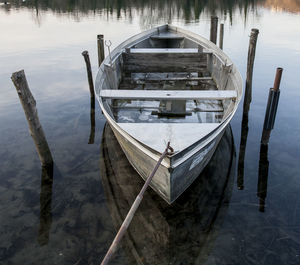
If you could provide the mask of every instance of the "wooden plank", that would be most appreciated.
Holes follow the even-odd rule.
[[[194,74],[186,73],[176,74],[178,73],[132,73],[131,78],[126,76],[124,81],[142,82],[161,81],[200,81],[202,82],[213,81],[212,77],[200,77]]]
[[[119,88],[121,90],[217,90],[217,87],[213,81],[197,82],[199,81],[174,81],[170,82],[148,81],[143,80],[141,81],[134,81],[130,82],[125,79],[124,82],[120,83]]]
[[[170,72],[166,73],[133,73],[129,76],[123,77],[122,81],[119,86],[119,89],[131,90],[136,90],[140,89],[145,90],[217,90],[217,87],[214,81],[211,77],[199,77],[198,73],[176,72]],[[170,88],[166,88],[167,85]]]
[[[160,73],[154,72],[149,72],[145,73],[132,73],[129,77],[125,77],[135,81],[136,80],[159,81],[163,80],[170,81],[178,81],[185,80],[189,78],[193,79],[194,78],[199,78],[199,80],[212,80],[212,77],[199,77],[199,73],[197,72],[164,72]],[[192,80],[195,81],[195,80],[196,79]]]
[[[214,84],[213,79],[209,77],[189,77],[191,78],[185,77],[170,77],[161,79],[157,78],[153,78],[137,79],[133,79],[125,77],[123,80],[124,82],[128,82],[136,84],[154,83],[165,82],[176,82],[174,81],[183,82],[192,82],[196,81],[200,83],[205,83],[205,84],[209,83],[210,84]]]
[[[236,91],[232,90],[214,90],[198,91],[192,90],[188,91],[180,90],[100,90],[100,96],[104,98],[123,99],[135,99],[168,100],[183,100],[206,99],[214,99],[219,100],[228,99],[232,99],[237,97]]]
[[[198,72],[207,68],[208,55],[209,53],[123,53],[124,69],[125,72]]]
[[[162,40],[169,39],[182,40],[185,38],[182,36],[180,36],[176,34],[168,33],[164,33],[166,34],[154,35],[150,37],[150,38],[154,40]]]
[[[130,51],[130,53],[198,53],[198,49],[192,48],[131,48]]]

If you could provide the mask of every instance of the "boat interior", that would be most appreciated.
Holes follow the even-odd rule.
[[[173,26],[164,25],[146,33],[145,35],[130,39],[115,49],[111,56],[107,57],[100,69],[102,73],[98,81],[99,96],[106,112],[120,127],[141,142],[161,153],[165,147],[164,141],[171,141],[178,152],[212,132],[231,115],[236,105],[239,93],[233,72],[232,74],[233,64],[226,55],[209,41],[198,36],[191,36]],[[145,135],[145,131],[154,131],[158,134],[165,135],[164,139],[154,141],[149,133]]]
[[[159,29],[144,39],[125,49],[103,67],[109,82],[104,82],[100,95],[105,101],[106,108],[115,121],[119,123],[221,123],[233,108],[237,94],[230,78],[231,64],[227,65],[215,53],[188,37],[166,27],[165,31]]]

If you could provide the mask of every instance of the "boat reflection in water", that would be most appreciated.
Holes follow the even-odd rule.
[[[128,258],[128,264],[203,264],[212,247],[220,226],[225,216],[233,185],[236,158],[231,128],[228,126],[211,161],[193,184],[170,206],[152,190],[148,189],[141,204],[132,221],[122,241],[122,248],[126,251]],[[110,127],[107,123],[104,129],[101,150],[101,176],[108,207],[116,230],[120,227],[135,198],[141,189],[144,182],[132,167],[121,149]]]

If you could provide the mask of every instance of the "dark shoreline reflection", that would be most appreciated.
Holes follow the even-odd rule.
[[[95,15],[102,15],[108,17],[116,14],[117,18],[124,16],[132,20],[133,12],[133,8],[144,19],[143,24],[156,23],[163,21],[171,23],[173,19],[183,19],[187,22],[197,20],[199,20],[200,16],[205,13],[209,13],[213,15],[219,14],[229,18],[231,20],[234,12],[237,8],[244,15],[246,21],[247,17],[248,11],[253,12],[259,4],[263,4],[266,0],[214,0],[210,1],[204,0],[191,0],[187,1],[183,0],[146,0],[142,1],[138,0],[111,0],[103,1],[85,0],[71,1],[63,0],[59,1],[51,0],[29,0],[25,1],[15,0],[10,1],[11,7],[19,9],[25,7],[34,10],[37,16],[41,16],[42,15],[40,11],[46,11],[50,10],[58,15],[73,14],[76,19],[87,15],[91,15],[92,11]]]
[[[227,127],[218,147],[210,162],[202,173],[189,189],[170,206],[165,202],[152,190],[148,189],[140,206],[121,244],[127,255],[129,264],[178,264],[203,264],[211,250],[227,211],[228,202],[230,201],[234,178],[236,157],[231,128]],[[131,205],[143,184],[142,180],[129,163],[119,145],[110,127],[107,123],[103,132],[100,166],[102,183],[112,221],[117,230],[125,217]]]
[[[51,208],[52,198],[53,176],[53,165],[54,164],[46,166],[42,166],[41,182],[40,201],[40,223],[38,235],[38,242],[41,246],[46,245],[48,244],[49,240],[49,232],[51,228],[52,220],[52,213]]]

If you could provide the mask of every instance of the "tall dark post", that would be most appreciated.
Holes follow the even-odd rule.
[[[34,141],[36,148],[38,154],[42,165],[44,166],[53,164],[53,160],[43,129],[40,123],[38,115],[36,106],[36,102],[29,88],[26,78],[24,70],[13,73],[11,78],[15,86],[21,103],[28,123],[30,133]]]
[[[279,100],[280,92],[280,85],[283,69],[281,68],[277,68],[274,82],[274,86],[269,90],[269,94],[266,112],[265,117],[263,130],[262,134],[260,151],[259,170],[258,182],[257,187],[257,195],[259,198],[260,205],[259,210],[264,213],[265,207],[265,200],[267,196],[268,172],[269,168],[268,153],[268,147],[271,131],[274,127]]]
[[[103,61],[105,57],[104,52],[104,35],[97,35],[97,39],[98,55],[98,62],[99,68],[100,66]]]
[[[224,25],[222,22],[220,25],[220,30],[219,41],[219,45],[220,49],[224,50],[223,49],[223,45],[224,33]]]
[[[211,16],[211,21],[210,36],[210,41],[216,44],[217,42],[217,38],[218,22],[218,17],[216,16]]]
[[[238,165],[238,172],[237,183],[238,189],[243,190],[244,188],[244,164],[246,148],[248,132],[249,128],[248,127],[248,119],[251,101],[252,93],[252,87],[253,69],[255,54],[257,38],[259,31],[256,29],[252,29],[251,34],[249,46],[248,56],[247,69],[247,73],[246,88],[244,100],[243,114],[241,130],[241,134],[240,147]]]
[[[90,60],[89,56],[88,51],[83,51],[82,54],[84,58],[86,64],[87,72],[88,79],[90,92],[90,96],[94,98],[95,97],[94,90],[94,86],[92,72],[91,67]]]
[[[249,44],[248,56],[247,65],[247,75],[245,92],[244,105],[244,111],[248,112],[249,110],[250,104],[252,100],[252,85],[253,69],[255,57],[256,49],[257,39],[259,32],[259,30],[257,29],[252,29],[251,32]]]
[[[268,144],[271,132],[271,131],[274,127],[279,99],[280,93],[280,88],[279,90],[283,69],[281,68],[277,68],[276,73],[273,89],[272,87],[269,91],[269,95],[268,100],[265,117],[264,123],[263,134],[262,132],[261,143],[264,144]]]
[[[92,144],[94,143],[95,129],[95,99],[94,86],[92,73],[89,55],[88,52],[89,51],[83,51],[82,54],[84,58],[86,64],[88,80],[89,84],[90,93],[91,107],[90,112],[91,126],[91,130],[88,144]]]

